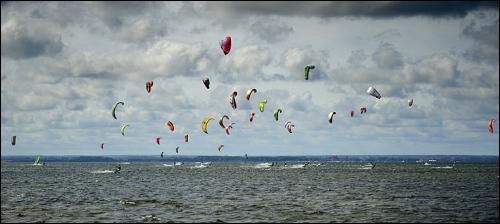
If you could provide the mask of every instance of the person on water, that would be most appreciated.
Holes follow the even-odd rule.
[[[115,169],[114,173],[119,173],[121,170],[121,166],[119,163],[118,165]]]

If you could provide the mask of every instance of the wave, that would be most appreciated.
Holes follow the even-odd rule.
[[[206,168],[210,167],[204,164],[199,164],[201,165],[196,165],[191,167],[192,169],[195,168],[193,169],[200,168]]]
[[[271,163],[260,163],[256,165],[255,168],[269,168],[273,166],[275,164]]]
[[[449,166],[446,166],[442,167],[431,167],[434,169],[452,169],[455,167]]]
[[[99,170],[95,171],[91,171],[91,173],[97,174],[110,173],[114,173],[114,171],[110,170]]]
[[[301,168],[305,168],[306,166],[306,164],[296,164],[292,165],[288,168],[294,169]]]

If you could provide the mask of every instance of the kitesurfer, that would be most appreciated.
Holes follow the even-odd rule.
[[[121,170],[121,166],[119,163],[117,167],[116,167],[114,172],[115,174],[120,172]]]

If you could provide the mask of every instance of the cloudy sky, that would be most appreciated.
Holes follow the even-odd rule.
[[[180,145],[180,153],[184,155],[326,155],[443,154],[498,155],[499,139],[497,122],[494,134],[488,133],[486,126],[489,119],[499,119],[499,25],[498,2],[278,2],[1,2],[1,155],[159,155],[163,150],[168,155],[175,154],[175,147]],[[227,114],[235,124],[229,137],[217,123],[222,114]],[[218,42],[227,35],[232,36],[232,50],[227,56],[223,54]],[[207,116],[216,118],[208,126],[208,134],[201,132],[201,121]],[[374,86],[383,96],[379,100],[366,94],[368,86]],[[234,91],[238,92],[236,110],[232,110],[227,98]],[[119,100],[126,103],[117,110],[117,121],[111,117],[112,106]],[[308,81],[304,80],[304,65],[316,64]],[[244,96],[246,90],[254,87],[258,90],[248,102]],[[146,80],[154,80],[152,94],[148,96],[145,87]],[[164,125],[170,119],[175,125],[175,132],[170,133]],[[296,124],[290,135],[284,126],[287,120]],[[264,113],[258,111],[259,100],[268,101]],[[211,83],[209,91],[204,87],[201,80],[209,76]],[[277,107],[283,110],[277,122],[272,115]],[[123,122],[130,125],[122,137],[119,131]],[[335,111],[333,124],[328,124],[328,113]],[[257,112],[253,124],[248,121],[251,112]],[[189,133],[190,143],[183,143],[184,133]],[[10,138],[17,135],[17,144],[11,147]],[[155,136],[162,136],[161,146],[155,143]],[[414,105],[410,108],[407,103],[408,98],[414,98]],[[367,114],[358,113],[361,106],[367,107]],[[225,144],[222,152],[217,151],[218,144]],[[356,113],[352,119],[348,115],[352,109]],[[99,143],[104,143],[104,151],[99,150]]]

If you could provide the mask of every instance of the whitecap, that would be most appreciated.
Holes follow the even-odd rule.
[[[97,174],[108,173],[114,173],[114,171],[110,170],[99,170],[95,171],[91,171],[91,173]]]

